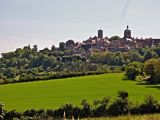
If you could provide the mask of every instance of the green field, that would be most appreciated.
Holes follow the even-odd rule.
[[[110,117],[106,118],[91,118],[86,120],[158,120],[160,119],[160,114],[154,114],[152,115],[130,115],[124,116],[114,117],[108,118]],[[87,119],[83,119],[85,120]]]
[[[0,88],[0,101],[4,102],[5,104],[5,109],[9,110],[14,109],[18,111],[23,111],[30,108],[37,108],[35,109],[44,108],[56,108],[62,105],[62,104],[69,103],[76,105],[80,105],[80,103],[82,99],[86,99],[90,102],[95,99],[97,99],[101,98],[105,96],[110,96],[113,98],[117,96],[117,92],[120,90],[127,90],[129,93],[129,97],[133,102],[137,101],[141,102],[146,94],[151,94],[155,96],[159,101],[160,99],[160,94],[159,86],[157,85],[152,85],[154,86],[141,84],[139,82],[131,81],[130,80],[126,81],[123,80],[123,73],[112,73],[110,74],[97,75],[78,77],[73,78],[69,78],[58,80],[41,81],[33,82],[21,83],[13,84],[1,85]]]

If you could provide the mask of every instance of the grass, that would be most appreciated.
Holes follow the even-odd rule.
[[[80,103],[82,99],[86,99],[90,102],[93,100],[101,98],[106,96],[110,96],[114,99],[117,95],[118,90],[125,90],[129,92],[129,96],[130,100],[134,102],[139,101],[137,102],[142,102],[146,94],[151,94],[155,96],[159,101],[160,99],[159,90],[159,86],[157,85],[147,85],[133,81],[124,81],[123,78],[123,73],[109,73],[111,74],[96,75],[79,77],[62,79],[57,80],[41,81],[34,82],[20,83],[12,84],[0,85],[0,101],[3,101],[5,104],[5,109],[9,110],[14,109],[18,111],[24,111],[24,110],[33,108],[37,109],[44,108],[44,109],[49,108],[56,108],[62,105],[62,104],[69,103],[76,105],[80,105]]]
[[[86,120],[160,120],[160,114],[155,114],[151,115],[139,115],[129,116],[131,115],[125,116],[114,117],[108,118],[97,118],[83,119]]]

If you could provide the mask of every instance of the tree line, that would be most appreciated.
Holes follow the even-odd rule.
[[[59,48],[57,48],[53,45],[49,50],[49,48],[45,48],[42,50],[38,50],[38,46],[36,45],[35,44],[32,48],[29,44],[28,46],[24,46],[23,48],[17,48],[15,51],[6,53],[2,53],[2,57],[0,59],[0,84],[20,82],[29,81],[40,80],[44,80],[60,78],[71,77],[92,74],[100,74],[111,72],[124,72],[127,68],[130,63],[135,62],[145,63],[148,60],[153,58],[158,59],[160,56],[160,46],[157,46],[150,48],[149,47],[141,48],[124,52],[116,51],[118,52],[102,51],[92,50],[92,54],[80,54],[82,55],[69,54],[73,51],[69,49],[63,49],[63,48],[62,44]]]
[[[139,104],[134,104],[131,102],[130,102],[128,98],[129,96],[128,92],[127,92],[123,90],[121,91],[119,91],[117,97],[114,101],[113,100],[112,102],[110,97],[105,97],[101,99],[96,100],[95,99],[91,105],[87,100],[82,100],[81,105],[82,106],[75,106],[71,104],[66,104],[56,109],[46,109],[48,110],[40,109],[38,110],[34,109],[30,109],[26,110],[23,112],[18,112],[14,110],[9,111],[3,110],[1,104],[0,107],[0,119],[3,120],[11,120],[14,118],[16,118],[20,120],[24,120],[28,119],[33,120],[40,120],[55,119],[59,119],[68,118],[70,119],[74,117],[76,119],[83,118],[102,117],[107,117],[123,115],[131,114],[132,115],[143,114],[160,113],[160,104],[153,96],[149,95],[146,96],[143,103]]]

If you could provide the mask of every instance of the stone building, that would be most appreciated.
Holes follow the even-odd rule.
[[[133,50],[139,48],[144,48],[145,46],[152,47],[159,45],[160,45],[160,39],[156,39],[148,38],[145,39],[141,38],[136,38],[132,37],[132,32],[129,28],[129,26],[127,26],[127,27],[124,31],[124,36],[121,38],[109,40],[108,37],[103,37],[103,30],[98,30],[98,32],[97,36],[91,37],[86,40],[85,40],[81,43],[75,43],[74,40],[69,40],[65,43],[60,46],[62,46],[66,48],[67,50],[71,50],[71,54],[86,54],[94,52],[92,50],[104,51],[108,50],[109,51],[124,51]]]

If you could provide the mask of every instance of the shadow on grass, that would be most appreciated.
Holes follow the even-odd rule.
[[[125,77],[123,77],[123,80],[126,81],[134,81],[136,80],[132,80]]]
[[[147,88],[153,88],[160,89],[160,84],[156,83],[152,83],[145,81],[147,82],[139,82],[135,84],[137,85],[141,85],[146,87]]]
[[[160,89],[160,86],[154,85],[148,85],[150,86],[146,86],[146,88],[153,88]]]
[[[146,87],[147,88],[153,88],[160,89],[160,83],[152,83],[146,80],[141,81],[131,80],[126,77],[123,77],[123,80],[126,81],[136,81],[137,82],[136,85],[141,85]]]
[[[135,84],[138,85],[158,85],[155,83],[143,82],[141,81]]]

